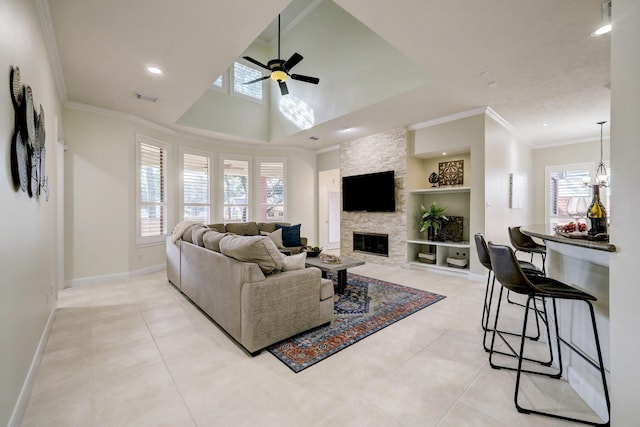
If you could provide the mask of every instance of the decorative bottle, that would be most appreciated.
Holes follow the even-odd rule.
[[[593,199],[587,211],[587,217],[590,223],[590,227],[588,233],[591,237],[600,234],[607,234],[607,226],[606,211],[600,200],[599,189],[599,185],[593,185]]]

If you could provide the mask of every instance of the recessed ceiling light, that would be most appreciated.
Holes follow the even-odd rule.
[[[147,69],[151,74],[158,75],[162,75],[163,73],[163,71],[159,68],[155,66],[148,66]]]
[[[543,127],[547,127],[550,126],[546,123],[543,123],[542,125]]]
[[[443,152],[442,155],[445,156],[447,155],[447,152]]]
[[[340,132],[346,132],[344,133],[350,132],[356,129],[352,127],[347,127],[345,128],[340,129]]]
[[[498,85],[498,83],[494,81],[492,81],[488,83],[488,87],[493,88],[497,87]]]
[[[491,74],[491,72],[489,71],[483,71],[480,75],[485,78],[488,78]]]

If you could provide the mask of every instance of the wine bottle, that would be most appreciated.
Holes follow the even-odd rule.
[[[606,211],[600,200],[599,189],[599,185],[593,185],[593,199],[587,211],[587,217],[590,222],[590,226],[588,233],[591,237],[600,234],[607,234],[607,226]]]

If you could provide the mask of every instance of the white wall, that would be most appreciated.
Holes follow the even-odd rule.
[[[610,279],[611,360],[612,378],[611,390],[612,400],[612,425],[619,426],[637,425],[640,414],[640,406],[637,399],[640,376],[638,368],[638,355],[640,351],[640,341],[638,337],[640,289],[638,285],[638,260],[640,256],[640,246],[638,242],[638,213],[640,209],[638,161],[640,157],[640,125],[638,119],[640,108],[640,57],[637,53],[640,39],[640,3],[636,0],[616,0],[613,9],[613,31],[611,37],[611,86],[612,90],[611,149],[612,187],[611,202],[616,211],[611,219],[610,236],[618,251],[611,256]]]
[[[2,164],[0,176],[0,200],[1,212],[0,231],[3,241],[0,247],[0,334],[0,425],[6,425],[17,421],[21,409],[16,404],[49,317],[55,305],[56,291],[56,220],[57,188],[56,132],[55,123],[60,114],[60,105],[43,37],[35,2],[22,0],[3,0],[0,4],[0,69],[2,73],[0,88],[0,145],[2,156]],[[9,74],[11,65],[20,67],[23,82],[32,87],[35,105],[44,107],[46,122],[46,168],[49,179],[50,200],[31,198],[24,192],[15,190],[12,183],[9,154],[14,125],[14,112],[9,90]],[[11,419],[15,407],[17,412]]]
[[[131,118],[124,114],[78,108],[65,108],[63,126],[67,146],[65,183],[66,201],[65,245],[66,257],[66,279],[74,282],[106,279],[113,276],[130,274],[164,264],[165,260],[164,245],[136,247],[136,163],[136,132],[170,144],[169,177],[170,222],[173,226],[179,219],[179,147],[188,147],[214,153],[214,177],[218,167],[220,155],[225,154],[259,157],[285,157],[287,162],[288,195],[287,222],[302,224],[302,234],[312,242],[317,241],[317,201],[315,196],[316,174],[315,154],[309,150],[260,146],[192,138]],[[220,221],[214,216],[212,222]]]

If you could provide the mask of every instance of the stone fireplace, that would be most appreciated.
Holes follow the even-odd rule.
[[[340,149],[340,162],[341,176],[348,176],[393,170],[395,175],[395,186],[396,208],[395,212],[341,212],[341,255],[350,256],[374,263],[405,266],[407,262],[407,197],[406,190],[408,146],[407,129],[400,128],[341,144]]]

